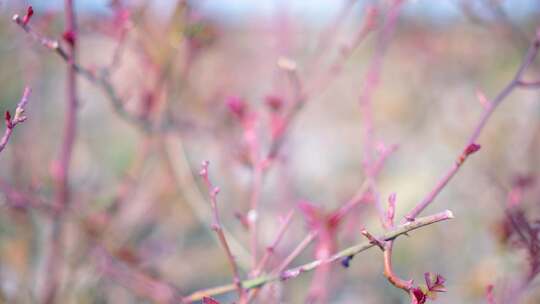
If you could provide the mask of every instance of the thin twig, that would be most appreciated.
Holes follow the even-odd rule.
[[[98,265],[98,269],[104,277],[125,287],[142,297],[149,299],[158,303],[184,303],[181,294],[177,287],[165,281],[157,279],[146,273],[136,268],[121,262],[110,253],[101,245],[95,244],[94,252],[96,256]]]
[[[387,52],[391,37],[395,29],[401,6],[403,0],[395,0],[392,4],[388,12],[383,25],[380,30],[377,41],[373,58],[371,60],[359,99],[362,117],[364,149],[363,158],[363,168],[369,185],[369,189],[372,193],[374,197],[374,204],[378,213],[380,222],[384,227],[384,210],[380,201],[375,179],[373,171],[375,164],[372,156],[375,151],[374,137],[373,108],[373,96],[380,82],[380,76],[385,56]]]
[[[250,209],[248,213],[249,228],[250,236],[250,249],[252,257],[252,269],[255,269],[257,267],[258,259],[258,247],[259,243],[258,238],[258,233],[259,213],[258,208],[263,182],[265,172],[257,153],[254,157],[255,157],[253,167],[253,178],[250,197]]]
[[[318,232],[310,232],[297,246],[283,261],[273,272],[274,273],[280,273],[285,270],[300,253],[318,236]]]
[[[294,210],[291,210],[287,215],[283,221],[279,230],[273,242],[266,249],[265,253],[259,262],[259,263],[253,272],[253,276],[258,276],[264,268],[266,264],[270,258],[274,253],[276,247],[279,243],[283,237],[291,221],[294,214]]]
[[[346,48],[335,60],[319,79],[312,79],[313,85],[303,89],[302,82],[297,72],[296,64],[278,64],[286,73],[293,86],[293,90],[294,98],[292,107],[285,115],[284,122],[278,136],[272,140],[267,156],[267,159],[271,160],[275,158],[279,152],[281,146],[286,139],[290,128],[304,105],[309,100],[317,96],[323,92],[341,72],[343,64],[351,57],[353,52],[365,39],[374,28],[376,11],[373,7],[368,6],[365,15],[365,21],[362,26],[350,47]]]
[[[170,170],[174,180],[174,185],[177,189],[177,192],[182,194],[185,198],[184,200],[188,205],[198,222],[207,228],[207,223],[211,221],[212,215],[211,209],[204,207],[204,197],[197,184],[190,168],[186,149],[183,144],[183,139],[171,138],[166,140],[165,149],[165,160]],[[224,233],[229,244],[234,252],[237,259],[237,263],[241,268],[245,269],[249,268],[251,258],[248,250],[234,236],[226,227],[222,227]],[[215,233],[209,229],[209,233]]]
[[[284,235],[291,222],[292,218],[294,214],[294,209],[288,213],[281,226],[276,237],[270,246],[268,246],[265,253],[261,259],[259,263],[253,272],[253,277],[258,277],[263,270],[266,264],[270,258],[274,253],[276,247]],[[250,303],[259,293],[260,289],[254,289],[248,296],[247,303]]]
[[[244,290],[242,286],[237,265],[234,257],[230,249],[226,239],[221,225],[217,204],[217,195],[219,192],[219,187],[214,187],[209,178],[208,171],[209,162],[204,160],[200,174],[200,175],[208,188],[213,216],[212,228],[216,233],[225,252],[233,272],[233,278],[238,294],[240,300],[243,301],[245,295]]]

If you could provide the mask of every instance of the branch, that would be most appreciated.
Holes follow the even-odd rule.
[[[278,62],[278,66],[285,71],[292,84],[294,97],[292,108],[285,114],[284,122],[278,136],[272,140],[268,153],[266,156],[267,159],[272,160],[277,156],[282,145],[288,136],[289,130],[301,110],[306,102],[322,93],[342,71],[343,64],[352,56],[353,52],[365,39],[374,29],[375,20],[377,12],[372,6],[367,6],[364,17],[365,19],[361,28],[355,38],[350,47],[344,49],[336,59],[332,63],[329,69],[323,71],[323,75],[316,79],[310,80],[314,83],[308,86],[310,88],[303,88],[301,80],[297,72],[297,68],[295,63],[288,60]]]
[[[257,276],[263,271],[266,264],[270,258],[274,253],[276,247],[283,237],[291,221],[294,214],[294,209],[289,211],[286,217],[283,221],[279,230],[273,242],[266,249],[265,253],[259,262],[259,263],[253,272],[253,276]]]
[[[362,243],[349,247],[333,255],[329,258],[325,260],[317,260],[283,271],[278,274],[268,275],[264,275],[253,279],[242,281],[241,284],[244,289],[251,289],[258,288],[266,284],[279,280],[284,281],[298,276],[303,273],[311,271],[323,265],[335,262],[347,258],[351,257],[375,246],[370,240]],[[454,218],[452,211],[446,210],[446,211],[417,219],[413,222],[408,222],[398,227],[394,230],[389,231],[377,238],[381,240],[388,241],[393,240],[402,235],[422,227],[442,221]],[[184,298],[184,302],[192,302],[200,300],[205,296],[211,296],[230,292],[236,289],[235,284],[230,284],[195,292]]]
[[[69,173],[77,132],[77,109],[78,103],[76,70],[74,64],[76,62],[78,38],[78,32],[73,0],[65,0],[64,4],[65,14],[65,30],[63,36],[69,47],[65,53],[68,64],[67,68],[66,87],[66,105],[63,132],[62,143],[59,158],[55,166],[54,176],[56,180],[55,199],[55,205],[56,211],[53,215],[52,220],[52,230],[48,240],[49,251],[45,261],[45,269],[46,283],[44,291],[43,303],[55,303],[55,298],[61,278],[61,262],[63,258],[63,240],[64,213],[71,199],[69,180]],[[27,23],[22,23],[23,28],[28,27]]]
[[[398,288],[404,290],[408,295],[410,292],[410,290],[413,286],[413,280],[405,280],[400,278],[395,274],[393,270],[392,261],[393,241],[389,241],[391,242],[386,243],[383,250],[384,258],[384,275],[391,284]]]
[[[208,188],[211,202],[211,207],[213,215],[212,229],[214,230],[218,237],[222,246],[224,249],[229,262],[232,269],[233,275],[234,284],[237,290],[239,297],[239,299],[243,300],[245,295],[240,278],[237,264],[228,244],[223,231],[220,220],[217,205],[217,195],[219,192],[219,187],[214,187],[209,178],[208,174],[208,170],[209,162],[204,160],[200,174]]]
[[[76,61],[70,62],[70,57],[68,51],[60,44],[58,40],[47,37],[37,32],[26,22],[19,15],[15,14],[12,18],[13,21],[22,28],[25,32],[29,34],[32,39],[55,53],[75,70],[75,72],[79,74],[93,84],[99,87],[104,93],[111,103],[116,114],[129,123],[133,124],[142,130],[146,132],[152,131],[152,126],[148,121],[129,112],[125,109],[123,101],[110,81],[109,74],[106,70],[97,75],[91,70],[78,64]]]
[[[283,237],[291,221],[294,214],[294,208],[287,215],[281,226],[276,237],[270,246],[268,246],[265,253],[261,259],[254,271],[253,269],[252,276],[254,277],[259,276],[263,270],[271,256],[273,255],[276,247],[280,241]],[[257,290],[252,290],[252,292],[248,294],[247,303],[251,303],[252,300],[257,296],[260,289],[255,289]],[[308,243],[312,240],[310,239]]]
[[[518,83],[519,87],[525,89],[540,89],[540,81],[529,81],[519,80]]]
[[[395,0],[392,4],[387,14],[385,22],[381,29],[377,39],[377,43],[375,49],[375,54],[371,60],[359,99],[359,103],[362,116],[364,149],[363,160],[363,167],[369,186],[369,190],[373,193],[374,199],[374,204],[378,213],[379,218],[384,227],[384,211],[380,201],[376,185],[373,169],[375,164],[372,156],[375,149],[374,141],[373,104],[373,96],[380,82],[380,76],[383,65],[384,58],[388,50],[390,39],[395,29],[401,6],[403,0]]]
[[[0,179],[0,190],[4,195],[6,199],[4,205],[15,210],[22,210],[26,211],[31,210],[38,210],[43,212],[48,215],[54,213],[54,209],[52,204],[44,200],[38,195],[32,191],[18,189],[14,187],[8,182],[4,180]]]
[[[480,147],[476,143],[487,122],[499,104],[515,89],[523,85],[521,78],[526,70],[532,63],[537,56],[540,49],[540,29],[539,29],[534,40],[531,45],[515,75],[509,84],[499,92],[499,93],[488,105],[481,116],[479,121],[474,129],[463,150],[456,161],[446,174],[441,178],[432,191],[405,216],[406,219],[413,219],[417,216],[430,205],[446,185],[456,174],[469,155],[475,152]],[[470,153],[471,149],[476,150]]]
[[[102,276],[123,286],[138,295],[144,298],[149,299],[158,303],[183,303],[179,288],[166,281],[161,280],[150,275],[135,267],[131,267],[120,261],[110,253],[101,245],[95,244],[94,252],[96,257],[98,269]]]
[[[10,112],[6,110],[5,115],[6,129],[3,136],[0,140],[0,152],[2,152],[7,144],[9,140],[16,125],[25,121],[27,118],[24,114],[26,104],[27,104],[28,100],[31,90],[29,87],[25,87],[23,94],[16,108],[14,116],[12,117]]]

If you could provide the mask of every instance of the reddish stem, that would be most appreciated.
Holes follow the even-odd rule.
[[[238,294],[241,303],[245,303],[245,294],[240,278],[237,264],[235,259],[231,251],[222,229],[217,204],[217,195],[219,192],[219,187],[214,187],[209,178],[208,171],[209,162],[204,160],[200,174],[208,189],[210,198],[212,213],[213,217],[212,228],[218,237],[221,244],[224,249],[233,273],[233,278]]]
[[[383,253],[384,253],[384,275],[388,280],[392,284],[396,287],[401,289],[408,293],[409,293],[413,285],[413,280],[405,280],[400,278],[394,273],[392,265],[392,260],[393,240],[386,243]]]
[[[259,263],[253,272],[253,276],[255,277],[259,275],[266,265],[268,261],[273,254],[276,247],[283,237],[291,221],[294,214],[294,210],[290,210],[282,224],[272,244],[267,247],[265,253],[259,262]]]
[[[70,201],[69,172],[73,149],[76,136],[77,124],[77,119],[76,115],[77,107],[77,91],[76,70],[75,66],[77,51],[77,28],[73,0],[65,0],[64,5],[66,22],[65,29],[65,33],[70,33],[70,37],[73,37],[72,43],[68,43],[68,50],[66,54],[68,62],[66,84],[66,105],[62,144],[59,159],[55,166],[56,190],[55,212],[52,218],[52,230],[50,236],[49,246],[50,250],[46,263],[45,272],[47,279],[43,301],[45,303],[54,303],[55,301],[57,290],[60,284],[60,271],[62,256],[63,214]]]

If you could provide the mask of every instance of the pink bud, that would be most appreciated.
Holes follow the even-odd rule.
[[[265,102],[268,107],[272,110],[275,111],[280,111],[283,105],[283,100],[280,96],[274,95],[269,95],[265,98]]]
[[[489,107],[490,103],[489,101],[483,92],[478,89],[476,92],[476,96],[482,106],[482,107],[487,108]]]
[[[244,118],[247,110],[247,106],[244,100],[239,97],[235,96],[227,97],[226,104],[228,108],[237,118],[242,119]]]

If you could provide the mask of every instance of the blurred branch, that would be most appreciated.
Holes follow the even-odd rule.
[[[289,131],[290,127],[307,101],[321,93],[339,74],[343,65],[350,57],[355,49],[364,41],[367,36],[375,27],[375,19],[377,12],[372,6],[368,6],[365,11],[364,16],[364,21],[360,29],[351,46],[344,49],[331,65],[329,69],[324,71],[324,74],[318,79],[313,80],[314,84],[309,86],[309,88],[304,88],[303,83],[298,74],[296,63],[288,60],[278,62],[278,66],[286,73],[292,85],[294,97],[292,108],[286,114],[283,125],[277,137],[272,140],[267,156],[267,159],[271,160],[275,158],[279,152],[281,146],[285,140]],[[325,39],[325,34],[320,39]],[[335,31],[335,29],[330,29],[330,31]]]
[[[502,28],[508,38],[514,43],[511,44],[520,47],[518,48],[526,47],[529,41],[528,35],[511,20],[501,3],[503,1],[497,0],[488,0],[476,1],[463,0],[454,2],[458,7],[458,8],[469,21],[469,22],[486,27],[491,28],[491,25],[474,9],[473,5],[479,2],[483,11],[491,13],[498,23],[502,25]]]
[[[20,123],[24,122],[28,118],[24,114],[25,108],[29,98],[31,91],[29,87],[25,87],[23,94],[19,102],[16,107],[14,116],[12,117],[10,112],[8,111],[5,112],[5,118],[6,128],[4,134],[0,140],[0,152],[2,152],[7,144],[12,134],[15,127]]]
[[[113,281],[125,287],[144,298],[150,299],[159,303],[184,303],[179,288],[162,280],[157,279],[137,269],[124,264],[119,261],[102,246],[96,244],[95,251],[99,260],[99,269],[104,277]]]
[[[65,0],[64,4],[65,16],[65,29],[63,37],[67,42],[69,51],[65,52],[66,56],[67,65],[66,90],[66,105],[64,122],[62,143],[59,158],[57,162],[54,166],[54,176],[56,180],[55,206],[56,210],[52,218],[52,230],[48,240],[49,251],[46,259],[44,268],[46,280],[46,284],[44,288],[43,303],[55,303],[57,290],[61,282],[61,271],[63,256],[63,237],[64,215],[66,208],[70,202],[71,198],[69,179],[70,168],[77,132],[77,109],[78,105],[76,69],[74,65],[77,57],[78,31],[73,0]],[[25,27],[28,23],[22,23]]]
[[[6,199],[6,206],[13,209],[18,210],[31,210],[36,209],[42,211],[46,214],[52,214],[54,211],[53,205],[48,202],[44,201],[41,197],[33,193],[29,193],[29,191],[24,191],[20,189],[15,188],[9,183],[4,180],[0,179],[0,191],[5,195]]]
[[[265,253],[259,262],[259,263],[253,272],[253,276],[257,276],[263,271],[266,264],[270,258],[274,253],[276,247],[279,243],[283,237],[291,221],[294,214],[294,210],[288,211],[288,213],[282,224],[273,242],[266,249]]]
[[[268,283],[280,280],[283,281],[299,276],[300,274],[314,270],[321,266],[351,257],[375,246],[372,242],[368,241],[347,248],[338,252],[325,260],[316,260],[281,272],[275,275],[264,275],[260,277],[248,280],[242,281],[241,284],[244,289],[249,289],[258,288]],[[406,223],[378,237],[378,239],[386,241],[394,240],[401,235],[405,234],[419,228],[442,221],[454,218],[452,211],[446,210],[446,211],[429,216],[416,219],[416,221]],[[230,292],[235,290],[235,284],[231,284],[195,292],[183,299],[187,303],[200,300],[205,296],[211,296]]]
[[[518,86],[521,88],[526,89],[540,89],[540,81],[529,81],[519,80],[518,82]]]
[[[374,170],[375,163],[372,158],[375,151],[374,135],[373,108],[373,96],[380,82],[380,76],[383,65],[384,59],[388,49],[392,35],[395,29],[401,6],[403,2],[402,0],[393,1],[385,18],[385,21],[378,34],[374,54],[370,62],[366,77],[362,85],[362,90],[359,99],[359,103],[362,117],[363,133],[363,143],[364,149],[362,165],[369,185],[369,189],[372,193],[374,197],[374,204],[378,213],[380,220],[384,227],[384,211],[382,207],[376,185]]]
[[[54,52],[73,68],[73,70],[95,85],[101,88],[111,103],[116,114],[126,121],[135,125],[146,132],[150,132],[152,129],[150,122],[139,117],[131,113],[125,108],[123,100],[120,97],[110,80],[109,75],[106,69],[97,75],[91,70],[82,66],[75,61],[71,62],[67,50],[55,39],[49,38],[35,31],[29,24],[25,23],[19,15],[15,14],[12,19],[15,23],[21,27],[25,32],[29,34],[31,38],[48,49]]]
[[[290,210],[282,224],[278,232],[276,237],[270,246],[268,246],[264,254],[256,268],[252,271],[252,276],[255,277],[259,276],[263,270],[271,256],[273,255],[276,247],[283,237],[291,221],[294,214],[294,210]],[[248,296],[247,303],[249,303],[257,296],[260,289],[256,289],[251,292]]]

